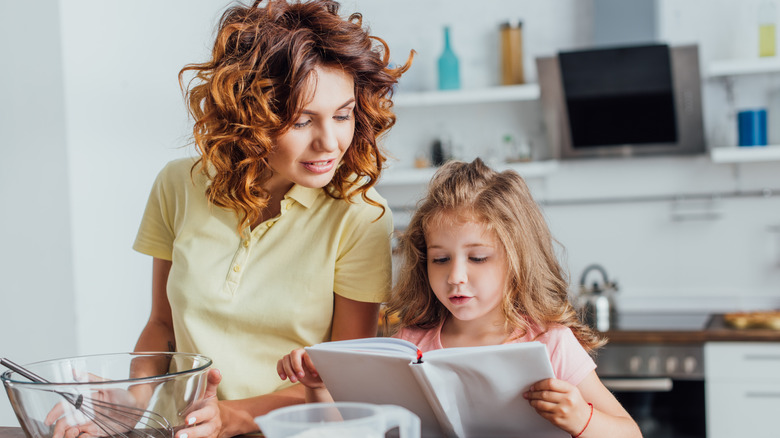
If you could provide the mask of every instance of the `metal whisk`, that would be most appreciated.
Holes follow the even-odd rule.
[[[81,394],[65,392],[54,390],[47,390],[60,395],[76,409],[99,428],[108,436],[127,438],[137,437],[146,438],[173,438],[173,429],[168,420],[163,416],[155,412],[87,397]],[[0,364],[36,383],[52,383],[47,380],[5,358],[0,358]],[[139,423],[144,423],[147,427],[143,429],[138,429],[134,426]]]

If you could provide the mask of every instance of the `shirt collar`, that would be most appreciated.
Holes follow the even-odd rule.
[[[291,198],[307,208],[311,207],[316,199],[323,194],[323,188],[309,188],[296,184],[286,193],[285,198]]]

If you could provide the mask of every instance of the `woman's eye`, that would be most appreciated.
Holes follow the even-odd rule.
[[[349,112],[335,115],[334,119],[338,121],[349,121],[352,117],[352,111],[350,110]]]
[[[449,262],[449,257],[435,257],[433,258],[432,259],[432,263],[437,264],[442,264],[447,262],[448,260]]]
[[[302,120],[304,121],[299,121],[293,124],[293,127],[296,128],[303,128],[307,126],[311,123],[311,120]]]
[[[487,261],[488,257],[469,257],[469,259],[473,262],[478,263],[482,263],[486,261]]]

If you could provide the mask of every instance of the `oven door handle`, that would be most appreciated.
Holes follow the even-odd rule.
[[[668,392],[672,390],[673,384],[671,378],[602,378],[601,381],[610,391],[640,392],[644,391],[661,392]]]

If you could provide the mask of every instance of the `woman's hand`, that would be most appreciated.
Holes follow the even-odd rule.
[[[303,348],[299,348],[286,355],[277,362],[277,370],[279,377],[283,380],[289,379],[293,383],[299,382],[311,389],[320,389],[325,387],[323,382],[309,356]]]
[[[216,369],[209,369],[207,376],[207,385],[203,398],[196,405],[196,409],[188,413],[185,418],[187,426],[176,433],[176,438],[220,438],[223,425],[219,403],[217,397],[217,389],[222,377],[220,372]]]
[[[529,388],[527,392],[523,394],[524,398],[528,399],[532,407],[544,418],[557,427],[574,436],[580,433],[588,422],[591,414],[591,408],[583,398],[578,388],[563,380],[551,378],[537,382]]]
[[[48,413],[44,420],[44,424],[54,427],[52,433],[53,438],[70,438],[85,434],[90,437],[105,436],[110,432],[127,432],[137,422],[142,419],[143,407],[130,390],[115,388],[96,389],[91,394],[78,394],[78,400],[76,394],[66,394],[73,398],[60,401]],[[76,382],[102,382],[107,379],[88,373],[82,373],[73,369],[73,377]],[[114,421],[115,410],[114,406],[127,407],[128,413],[121,423]],[[106,429],[105,423],[108,423],[111,429]]]

